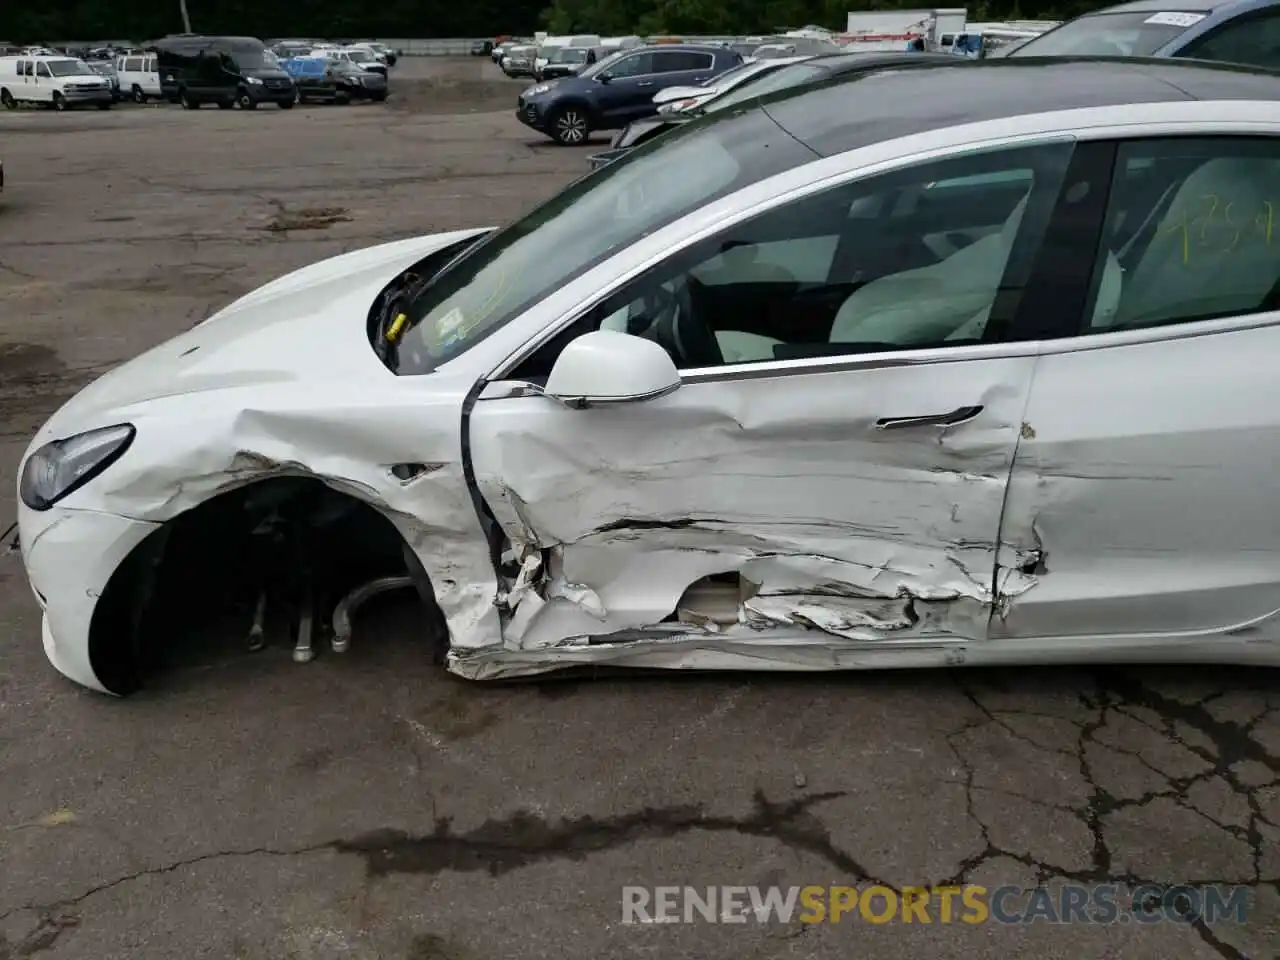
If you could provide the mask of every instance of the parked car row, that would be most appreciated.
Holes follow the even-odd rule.
[[[316,101],[343,104],[358,100],[385,101],[389,95],[386,73],[365,69],[355,63],[345,60],[311,56],[300,56],[283,60],[282,65],[294,82],[296,103],[303,103]]]
[[[158,39],[139,51],[117,55],[114,60],[84,60],[64,55],[26,55],[0,58],[0,103],[11,110],[24,103],[49,105],[58,110],[89,104],[103,110],[125,98],[141,103],[158,98],[193,110],[210,103],[222,108],[253,109],[267,103],[289,110],[297,103],[315,100],[343,103],[363,99],[382,102],[388,95],[388,67],[393,54],[381,52],[372,44],[347,45],[307,44],[304,48],[277,44],[278,48],[297,52],[284,61],[261,41],[251,37],[223,37],[180,34]]]
[[[646,42],[637,36],[601,37],[597,35],[548,36],[540,42],[509,38],[495,44],[490,51],[491,57],[509,77],[530,77],[540,80],[571,75],[599,60],[621,51],[635,49]]]
[[[1280,0],[1190,0],[1179,13],[1168,13],[1158,0],[1138,0],[1069,20],[1027,41],[990,57],[1019,59],[1046,56],[1129,56],[1194,58],[1263,68],[1280,72]],[[799,57],[777,57],[762,48],[738,66],[689,88],[670,84],[665,76],[649,78],[657,91],[648,105],[613,138],[609,149],[588,159],[593,170],[605,166],[640,144],[706,114],[788,88],[839,75],[953,59],[951,52],[841,52]],[[611,129],[611,123],[589,129]],[[588,103],[599,95],[582,97]]]

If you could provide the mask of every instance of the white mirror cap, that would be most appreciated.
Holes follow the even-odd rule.
[[[617,331],[599,330],[574,339],[562,352],[549,376],[544,393],[565,400],[583,398],[589,401],[616,402],[650,399],[670,392],[680,385],[679,374],[668,353],[653,341]]]

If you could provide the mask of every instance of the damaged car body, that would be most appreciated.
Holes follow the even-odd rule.
[[[417,590],[425,649],[454,673],[473,679],[520,678],[576,666],[806,670],[1099,660],[1278,661],[1271,629],[1280,606],[1279,546],[1250,523],[1280,491],[1265,463],[1279,432],[1271,371],[1245,361],[1274,351],[1280,250],[1259,220],[1280,167],[1279,94],[1266,76],[1199,65],[1028,59],[884,72],[788,92],[689,124],[572,185],[513,225],[424,236],[342,255],[281,277],[88,386],[53,416],[32,442],[20,475],[19,536],[51,663],[75,682],[120,695],[142,684],[177,635],[230,609],[236,638],[257,649],[273,607],[289,609],[296,660],[350,647],[358,605],[383,590]],[[1205,193],[1253,213],[1248,243],[1177,230]],[[1230,291],[1209,304],[1205,277],[1224,277]],[[1205,514],[1205,483],[1229,491]]]

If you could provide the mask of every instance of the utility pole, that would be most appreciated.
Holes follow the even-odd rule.
[[[191,23],[187,6],[187,0],[179,0],[181,14],[184,32],[191,33],[192,31]]]

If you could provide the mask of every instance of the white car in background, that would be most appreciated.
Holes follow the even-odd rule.
[[[656,94],[653,99],[659,115],[675,113],[697,106],[734,88],[743,83],[787,64],[802,61],[808,57],[791,57],[754,61],[747,61],[697,86],[681,86],[669,87]]]
[[[127,694],[192,633],[237,610],[249,649],[262,648],[264,612],[274,600],[300,610],[293,655],[304,662],[332,624],[332,650],[348,650],[353,607],[378,591],[413,587],[423,602],[423,648],[468,679],[520,677],[573,666],[810,671],[959,665],[1169,661],[1280,664],[1280,526],[1266,521],[1280,501],[1280,377],[1280,251],[1267,217],[1280,173],[1280,89],[1270,75],[1183,62],[1045,59],[870,72],[720,113],[572,185],[510,227],[431,234],[344,254],[279,278],[84,388],[41,427],[20,463],[18,524],[23,561],[43,616],[43,647],[56,669],[89,688]]]
[[[111,78],[100,75],[79,58],[56,55],[24,55],[0,58],[0,104],[11,110],[24,103],[48,106],[60,111],[79,106],[95,106],[101,110],[109,109],[115,100]]]
[[[140,104],[152,98],[159,99],[162,95],[160,79],[157,67],[157,58],[155,54],[130,54],[115,57],[115,66],[119,86],[122,96],[129,97]]]

